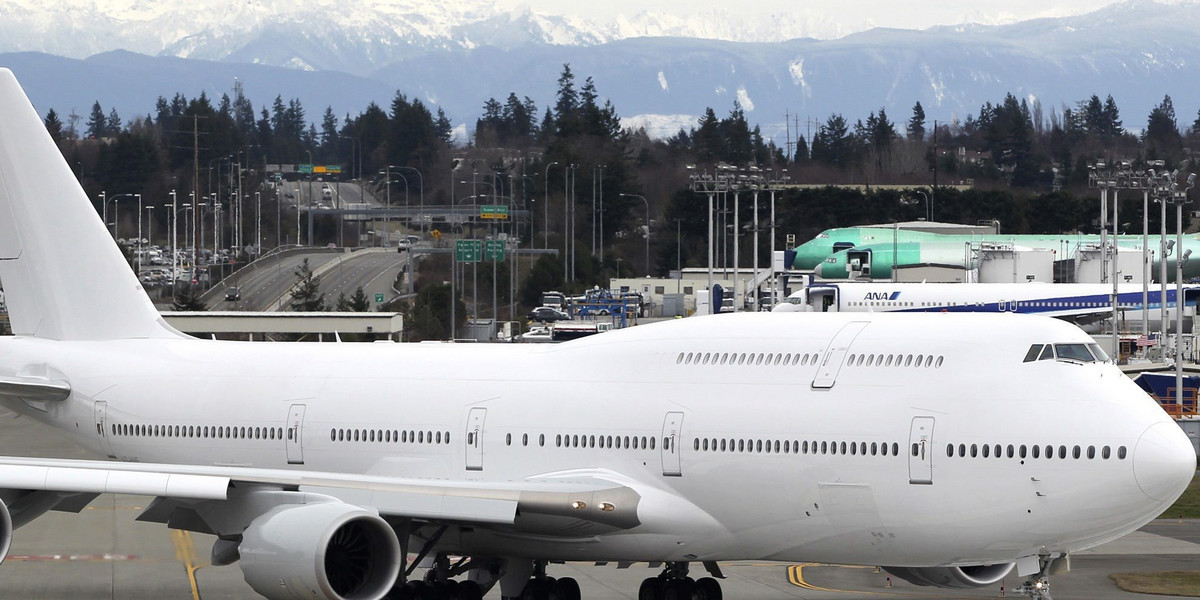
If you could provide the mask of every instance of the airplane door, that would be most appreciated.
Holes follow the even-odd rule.
[[[935,419],[931,417],[913,417],[910,433],[909,466],[910,484],[932,485],[932,457],[933,447],[932,436]]]
[[[102,446],[109,458],[116,458],[111,447],[106,415],[107,403],[103,401],[98,401],[95,405],[95,419],[97,432]]]
[[[466,442],[466,470],[481,471],[483,467],[483,456],[482,435],[486,414],[486,408],[477,407],[470,410],[468,418],[466,434],[464,438]]]
[[[682,440],[681,431],[683,416],[683,412],[668,412],[664,420],[662,436],[661,454],[664,476],[681,476],[680,441]]]
[[[306,405],[302,404],[295,404],[291,406],[287,423],[285,436],[286,444],[286,451],[288,464],[304,464],[302,449],[302,440],[303,422]]]
[[[818,370],[817,375],[812,384],[812,388],[825,389],[832,388],[851,344],[858,334],[865,328],[868,322],[850,322],[842,327],[830,343],[824,354],[825,358]]]

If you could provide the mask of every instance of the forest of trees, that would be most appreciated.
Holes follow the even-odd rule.
[[[513,231],[526,247],[572,248],[574,280],[564,281],[563,256],[544,256],[521,270],[521,301],[532,304],[542,289],[577,289],[606,284],[609,277],[640,275],[645,231],[651,231],[651,274],[664,275],[677,264],[698,267],[706,255],[705,196],[689,190],[689,175],[722,163],[784,175],[793,183],[895,185],[926,188],[971,182],[971,191],[937,188],[937,220],[971,222],[998,219],[1007,232],[1049,232],[1094,227],[1097,194],[1087,188],[1088,165],[1097,160],[1165,161],[1173,167],[1200,147],[1200,116],[1181,126],[1169,95],[1144,118],[1122,115],[1112,96],[1094,95],[1070,105],[1048,109],[1009,94],[961,120],[931,122],[919,101],[899,124],[882,107],[862,118],[829,114],[808,138],[768,139],[736,102],[723,116],[710,106],[693,126],[662,139],[622,126],[619,112],[589,76],[579,85],[569,65],[563,65],[554,100],[543,107],[518,91],[481,101],[482,114],[466,140],[454,139],[454,126],[442,111],[398,91],[387,108],[370,102],[359,114],[336,115],[328,107],[314,120],[300,100],[276,97],[270,106],[255,107],[243,96],[158,97],[153,114],[125,118],[95,102],[87,118],[48,111],[44,122],[100,211],[99,194],[137,193],[159,203],[174,189],[182,196],[228,194],[235,171],[243,176],[243,193],[262,190],[266,164],[339,164],[345,181],[357,178],[370,192],[382,190],[380,171],[389,165],[415,168],[427,203],[450,204],[465,196],[459,181],[482,185],[532,217]],[[907,194],[885,190],[862,192],[830,187],[779,190],[777,234],[794,234],[802,243],[823,228],[922,217],[924,208],[901,201]],[[275,223],[274,197],[264,193],[263,228],[295,244],[294,218]],[[448,329],[441,311],[419,306],[449,293],[439,288],[416,296],[412,310],[440,322],[425,329]],[[731,231],[750,231],[756,223],[744,206]],[[574,205],[575,232],[567,241],[564,207]],[[328,224],[318,228],[317,245],[339,239]],[[156,233],[165,231],[166,211],[153,213]],[[434,272],[420,279],[437,286],[449,276]],[[638,196],[648,199],[652,222],[645,224],[645,208]],[[744,239],[741,254],[748,263],[751,250]]]

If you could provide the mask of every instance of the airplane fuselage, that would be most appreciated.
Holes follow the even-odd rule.
[[[587,475],[669,498],[638,509],[644,525],[613,535],[585,529],[571,536],[569,522],[464,531],[445,543],[464,553],[513,552],[512,538],[524,538],[521,553],[570,559],[643,561],[761,559],[897,565],[976,564],[1086,548],[1125,534],[1166,508],[1150,499],[1134,473],[1135,447],[1150,428],[1174,425],[1157,405],[1109,363],[1021,362],[1031,344],[1091,341],[1073,327],[1040,319],[994,317],[985,324],[1007,330],[1002,343],[979,344],[949,315],[918,315],[880,320],[860,315],[758,315],[719,316],[642,327],[561,345],[345,344],[259,344],[181,340],[136,340],[68,343],[20,338],[0,340],[0,359],[18,355],[72,381],[72,399],[40,409],[22,404],[12,407],[68,431],[80,442],[123,461],[307,470],[454,481],[511,482]],[[868,322],[856,338],[838,340],[843,327]],[[650,506],[672,514],[645,515]]]

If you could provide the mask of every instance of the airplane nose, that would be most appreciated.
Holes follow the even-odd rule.
[[[1157,501],[1174,501],[1186,489],[1196,471],[1197,465],[1197,455],[1189,439],[1179,426],[1172,422],[1159,422],[1147,429],[1138,440],[1133,451],[1133,466],[1135,478],[1139,486],[1146,495]]]

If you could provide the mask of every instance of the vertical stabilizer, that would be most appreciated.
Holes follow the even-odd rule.
[[[179,335],[165,324],[94,209],[11,71],[0,67],[0,280],[14,334],[61,340],[100,340],[124,338],[173,337]]]

